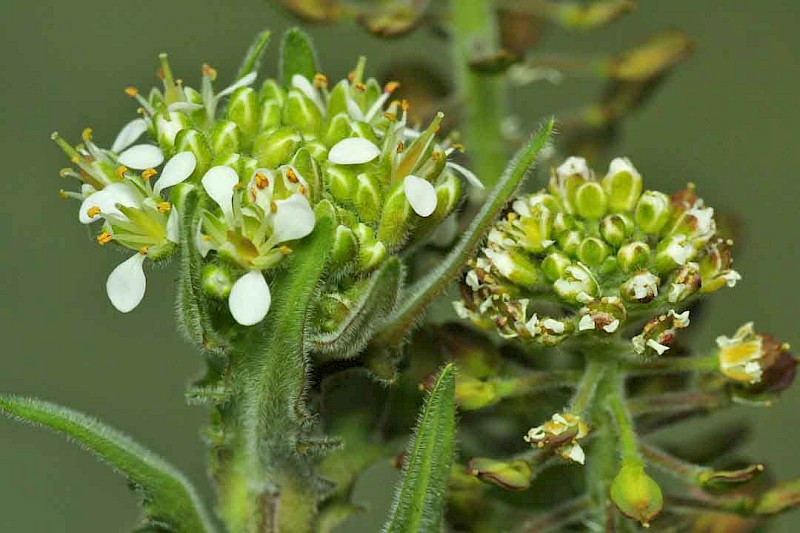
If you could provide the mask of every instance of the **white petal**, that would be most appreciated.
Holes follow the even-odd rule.
[[[455,170],[465,177],[468,182],[473,186],[480,189],[484,189],[484,185],[474,173],[465,167],[455,163],[451,162],[447,162],[446,166]]]
[[[146,278],[143,271],[143,263],[146,256],[138,253],[116,267],[110,274],[107,280],[106,288],[109,299],[116,309],[123,313],[129,312],[139,305],[144,296],[146,288]]]
[[[131,186],[125,183],[118,182],[110,184],[103,189],[91,194],[83,201],[79,210],[79,221],[84,224],[88,224],[93,222],[105,215],[112,214],[125,218],[121,211],[116,207],[117,203],[127,207],[137,207],[139,204],[139,198]],[[94,207],[100,208],[100,213],[90,217],[88,211]]]
[[[190,112],[205,108],[202,104],[190,102],[174,102],[167,107],[170,112],[176,111],[183,112]]]
[[[178,153],[174,156],[166,163],[160,176],[153,189],[154,195],[159,195],[162,190],[180,183],[186,180],[194,171],[196,164],[196,159],[194,153],[187,151]]]
[[[556,169],[557,174],[560,180],[572,175],[579,175],[585,179],[589,179],[591,174],[587,163],[585,159],[581,157],[572,156],[570,157]]]
[[[346,100],[346,106],[348,113],[353,120],[364,121],[365,119],[364,115],[357,103],[351,98],[348,93]]]
[[[248,190],[249,198],[266,213],[270,212],[271,205],[275,184],[275,175],[270,169],[264,168],[257,168],[254,172],[252,177],[248,185]],[[256,182],[256,175],[261,174],[268,180],[268,184],[260,188]]]
[[[112,144],[111,151],[118,153],[127,148],[137,140],[147,129],[147,122],[141,118],[137,118],[126,124],[121,130]]]
[[[310,81],[305,77],[299,74],[296,74],[292,76],[291,85],[313,101],[317,107],[324,111],[324,107],[320,98],[319,93]]]
[[[140,170],[157,167],[163,162],[164,158],[163,154],[157,146],[141,144],[129,148],[119,155],[118,160],[120,164],[133,169]]]
[[[438,200],[434,186],[427,181],[413,175],[409,175],[404,178],[403,184],[405,195],[413,210],[421,217],[428,217],[435,211]]]
[[[613,176],[622,172],[628,172],[635,178],[642,178],[628,157],[617,157],[611,161],[609,168],[608,175]]]
[[[208,170],[201,181],[204,188],[208,195],[219,205],[226,217],[232,216],[232,200],[234,188],[239,181],[238,174],[232,168],[225,166],[216,166]]]
[[[235,82],[235,83],[219,92],[216,96],[217,99],[232,93],[238,89],[238,88],[250,85],[256,80],[257,74],[256,72],[251,72],[244,76]]]
[[[195,244],[198,251],[204,259],[212,248],[210,241],[203,235],[201,225],[197,225],[197,230],[195,236]]]
[[[264,318],[269,310],[271,302],[270,290],[262,273],[258,271],[250,271],[235,282],[231,290],[228,301],[230,311],[235,320],[241,325],[248,326],[256,324]]]
[[[301,238],[309,234],[313,231],[315,224],[315,215],[306,197],[300,194],[294,194],[287,199],[276,201],[277,209],[273,219],[273,225],[274,231],[271,239],[274,243],[278,243]]]
[[[590,330],[595,330],[595,323],[591,315],[587,315],[583,315],[579,322],[579,326],[578,327],[579,331]]]
[[[177,208],[173,205],[167,221],[166,228],[166,236],[169,241],[176,243],[178,243],[180,239],[180,217]]]
[[[336,164],[349,165],[368,163],[380,155],[380,149],[373,143],[365,139],[356,137],[344,139],[333,146],[329,152],[328,157],[329,161]]]

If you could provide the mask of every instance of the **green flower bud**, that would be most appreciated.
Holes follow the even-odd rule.
[[[373,230],[365,224],[359,223],[354,230],[359,243],[358,265],[359,271],[363,272],[372,270],[380,265],[387,255],[387,249],[385,244],[380,241],[376,241]]]
[[[372,125],[365,122],[358,121],[350,122],[350,126],[355,136],[368,140],[376,145],[380,143],[373,129]]]
[[[332,248],[330,254],[330,263],[335,268],[340,268],[349,263],[355,258],[357,253],[359,244],[353,231],[349,228],[340,224],[336,229]]]
[[[529,260],[521,253],[511,250],[494,250],[486,247],[483,251],[484,255],[489,259],[492,269],[507,279],[523,287],[531,288],[537,285],[539,275],[535,264]]]
[[[201,285],[204,292],[214,298],[221,300],[225,300],[229,295],[235,280],[228,269],[221,265],[210,263],[203,267],[201,275]]]
[[[259,104],[263,106],[269,103],[275,103],[282,108],[286,99],[286,94],[283,88],[273,79],[268,79],[264,81],[259,92]]]
[[[631,234],[634,228],[633,220],[627,214],[615,214],[604,217],[601,222],[600,227],[601,234],[604,240],[613,246],[617,247],[623,244]]]
[[[324,141],[327,146],[331,147],[342,140],[351,136],[352,130],[349,117],[344,113],[334,116],[330,121],[324,135]]]
[[[570,157],[561,165],[556,170],[550,181],[550,191],[556,196],[560,197],[567,212],[571,214],[576,212],[575,205],[576,194],[579,187],[591,179],[592,175],[591,171],[588,166],[585,159],[578,157]]]
[[[577,257],[578,250],[583,240],[582,232],[576,231],[568,231],[558,236],[557,242],[562,251],[572,257]]]
[[[610,250],[607,244],[600,239],[595,237],[588,237],[582,241],[578,249],[577,255],[579,260],[583,263],[589,266],[599,266],[609,256]]]
[[[641,269],[646,266],[650,259],[650,248],[646,243],[639,241],[635,241],[622,246],[617,253],[617,262],[624,272],[629,272]]]
[[[258,132],[264,132],[271,131],[277,128],[281,125],[282,115],[282,107],[276,101],[267,101],[260,107],[260,115],[258,121]]]
[[[321,127],[323,120],[321,112],[318,106],[309,98],[298,89],[291,89],[288,94],[286,102],[283,108],[283,123],[291,125],[301,132],[304,136],[313,136],[317,135]]]
[[[664,273],[672,271],[679,267],[684,265],[696,255],[696,250],[691,242],[683,235],[674,235],[661,241],[657,247],[654,261],[656,269],[659,273]]]
[[[358,180],[354,170],[349,167],[338,165],[328,165],[325,171],[325,181],[331,194],[338,203],[345,204],[350,203],[355,194],[355,191],[358,184]]]
[[[240,152],[242,144],[242,136],[237,124],[231,121],[221,120],[216,123],[210,134],[210,144],[216,157],[224,156],[230,154]]]
[[[569,302],[583,303],[598,295],[599,288],[597,282],[591,272],[585,265],[578,263],[566,267],[563,276],[554,282],[553,287],[554,291],[563,299]]]
[[[349,97],[350,85],[345,79],[336,84],[329,94],[328,105],[327,109],[329,117],[336,117],[340,115],[347,115],[348,111],[347,102]]]
[[[228,120],[237,124],[244,140],[244,144],[247,148],[252,141],[260,126],[260,111],[258,103],[258,97],[255,90],[249,87],[241,87],[232,94],[227,106],[226,114]]]
[[[252,156],[258,161],[261,166],[269,168],[275,168],[283,164],[288,163],[303,141],[302,135],[293,127],[285,126],[271,132],[264,132],[258,135],[253,143]]]
[[[648,233],[655,234],[659,233],[669,220],[671,215],[671,203],[669,198],[666,194],[655,191],[646,191],[639,199],[635,208],[634,219],[639,228]]]
[[[196,129],[184,129],[175,137],[175,149],[176,153],[187,151],[191,152],[195,156],[196,164],[195,169],[189,179],[198,182],[210,167],[213,156],[211,148],[205,135]]]
[[[480,380],[465,374],[459,373],[456,378],[455,397],[459,407],[463,410],[476,410],[484,408],[499,402],[501,399],[497,393],[494,383]]]
[[[389,193],[383,208],[383,212],[378,227],[378,239],[386,244],[390,249],[394,249],[402,244],[406,237],[409,229],[411,218],[411,207],[407,199],[403,189],[402,183],[398,183]]]
[[[599,219],[605,215],[607,211],[608,203],[606,194],[601,185],[596,182],[588,182],[581,185],[576,189],[575,198],[575,208],[578,214],[583,217],[590,220],[595,220]]]
[[[613,481],[610,490],[610,497],[620,511],[626,516],[640,522],[643,526],[648,527],[650,522],[661,512],[663,505],[663,499],[661,490],[657,483],[645,473],[644,468],[638,464],[624,464]]]
[[[611,163],[607,174],[602,181],[602,185],[608,197],[608,206],[610,211],[616,213],[631,211],[637,203],[642,193],[642,177],[632,164],[628,158],[615,158]]]
[[[191,122],[187,116],[181,112],[174,111],[170,112],[160,112],[155,114],[153,121],[156,139],[161,147],[165,152],[172,153],[176,137],[181,130],[191,127]]]
[[[554,219],[553,212],[542,203],[538,203],[530,207],[526,206],[521,217],[511,216],[508,217],[509,223],[522,232],[517,239],[520,245],[527,251],[536,253],[544,250],[553,243],[551,239]],[[521,207],[518,203],[517,208]]]
[[[381,213],[382,201],[380,187],[376,179],[372,174],[362,173],[357,176],[357,181],[355,193],[353,201],[355,208],[362,221],[369,223],[376,222]]]
[[[485,482],[492,483],[508,490],[519,491],[525,490],[529,488],[533,477],[533,471],[530,465],[526,461],[520,460],[505,462],[495,460],[487,458],[481,458],[478,457],[470,459],[467,465],[467,472]]]
[[[541,267],[544,274],[550,281],[554,281],[563,276],[566,268],[573,262],[564,254],[559,252],[554,252],[549,254],[542,260]]]

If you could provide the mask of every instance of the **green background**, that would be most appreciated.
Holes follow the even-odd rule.
[[[127,85],[152,86],[157,52],[170,51],[174,69],[195,84],[202,61],[217,67],[223,80],[229,79],[252,35],[267,25],[278,34],[292,22],[273,3],[262,0],[178,0],[115,2],[95,0],[1,0],[0,148],[2,240],[0,330],[4,343],[0,360],[0,390],[43,397],[89,412],[123,429],[161,453],[205,487],[203,448],[198,438],[204,410],[185,405],[182,392],[187,379],[200,370],[200,362],[175,331],[172,314],[174,269],[149,273],[146,301],[130,316],[114,312],[104,293],[106,274],[125,257],[97,247],[77,219],[77,204],[60,201],[57,190],[75,186],[58,178],[58,170],[68,163],[48,138],[53,129],[76,141],[85,126],[93,126],[99,143],[109,145],[121,124],[133,117],[134,106],[121,90]],[[710,344],[717,333],[731,334],[741,322],[755,318],[757,326],[798,344],[798,221],[800,150],[798,144],[800,67],[798,63],[800,7],[796,1],[714,1],[644,1],[637,13],[599,33],[584,36],[555,30],[547,38],[548,50],[618,50],[660,28],[682,28],[697,40],[697,54],[668,81],[645,110],[630,120],[615,153],[631,156],[651,187],[671,189],[696,181],[708,203],[723,211],[736,211],[745,229],[735,257],[745,280],[734,290],[716,293],[700,343]],[[123,481],[78,448],[48,433],[0,419],[0,532],[125,532],[139,512]],[[351,27],[312,28],[326,73],[335,79],[348,71],[357,54],[369,54],[373,66],[408,57],[428,57],[447,76],[448,50],[427,31],[387,44]],[[770,409],[737,409],[730,416],[752,419],[755,430],[745,450],[767,463],[779,480],[800,475],[796,408],[800,405],[799,387]],[[538,115],[568,108],[596,93],[595,83],[568,81],[559,87],[537,86],[513,95],[524,125],[533,126]],[[371,502],[374,514],[361,522],[361,529],[372,532],[389,502],[387,493]],[[777,520],[775,531],[798,531],[800,513]],[[373,494],[386,492],[391,474],[377,473],[382,489],[361,490]],[[267,66],[273,67],[277,47],[272,45]]]

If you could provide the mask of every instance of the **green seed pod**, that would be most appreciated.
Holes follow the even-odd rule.
[[[298,130],[305,136],[314,136],[318,135],[323,119],[320,109],[310,98],[297,89],[291,89],[288,94],[287,99],[283,107],[283,113],[282,118],[284,123],[291,125]]]
[[[388,194],[384,205],[382,215],[378,227],[378,239],[384,243],[391,249],[393,249],[401,245],[405,239],[411,226],[412,214],[411,207],[405,195],[403,188],[402,183],[398,183]]]
[[[269,168],[275,168],[283,164],[288,163],[303,141],[302,135],[293,127],[285,126],[278,129],[272,132],[264,132],[258,135],[253,143],[252,156],[258,161],[261,166]]]
[[[639,241],[635,241],[622,246],[619,250],[617,254],[618,263],[624,272],[631,272],[642,268],[647,265],[650,259],[651,252],[649,247],[646,243]]]
[[[224,156],[234,153],[239,153],[242,145],[242,136],[237,124],[231,121],[220,120],[216,123],[210,134],[210,145],[216,157]]]
[[[359,245],[355,233],[349,228],[340,224],[336,229],[333,245],[330,254],[330,263],[333,268],[341,268],[352,261],[357,255]]]
[[[153,118],[156,140],[164,152],[169,153],[173,153],[175,140],[176,137],[181,130],[191,127],[191,121],[184,113],[176,111],[170,112],[158,112]]]
[[[357,176],[357,181],[353,201],[356,211],[363,222],[371,223],[377,221],[381,213],[382,201],[380,187],[376,179],[373,175],[366,173],[362,173]]]
[[[603,178],[602,183],[604,189],[608,197],[608,206],[610,211],[615,213],[631,211],[634,207],[641,196],[643,180],[639,173],[627,158],[615,158],[611,163],[607,175]]]
[[[258,103],[258,96],[255,90],[249,87],[241,87],[232,94],[227,106],[226,113],[228,120],[237,124],[242,135],[245,148],[249,147],[260,126],[260,109]]]
[[[671,215],[671,203],[669,198],[666,194],[655,191],[646,191],[640,198],[637,203],[635,210],[634,219],[638,227],[648,233],[655,234],[659,233],[669,220]]]
[[[564,275],[565,269],[573,262],[565,254],[558,252],[549,253],[542,261],[541,266],[543,272],[551,283]]]
[[[213,156],[212,150],[205,135],[199,131],[194,129],[184,129],[175,137],[175,149],[176,153],[187,151],[191,152],[195,156],[196,164],[195,170],[190,177],[191,180],[198,181],[210,167]]]
[[[232,287],[235,281],[227,268],[218,264],[209,263],[203,267],[201,275],[201,285],[204,292],[215,299],[222,300],[226,299],[229,295]]]
[[[533,477],[533,471],[530,465],[524,460],[517,460],[508,462],[504,462],[486,458],[472,458],[467,465],[467,472],[485,482],[492,483],[508,490],[521,491],[529,488]]]
[[[632,232],[634,228],[633,220],[627,214],[613,214],[603,218],[600,225],[600,231],[603,238],[606,242],[616,247],[622,245]]]
[[[645,528],[662,511],[663,499],[660,488],[656,482],[646,474],[643,467],[637,464],[624,464],[613,481],[610,490],[610,497],[620,511],[625,515],[640,522]]]
[[[576,189],[575,196],[575,208],[578,214],[583,217],[590,220],[595,220],[599,219],[605,215],[607,210],[608,204],[607,196],[601,185],[596,182],[588,182],[581,185]]]
[[[595,237],[586,237],[581,243],[577,252],[578,259],[583,263],[589,266],[599,266],[610,255],[610,250],[607,244],[600,239]]]

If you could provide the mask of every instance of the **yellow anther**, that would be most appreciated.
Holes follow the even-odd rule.
[[[410,104],[407,99],[403,99],[402,101],[401,99],[401,109],[404,111],[408,111],[410,108]]]
[[[76,155],[71,158],[71,162],[76,165],[80,163],[81,160],[79,156]]]
[[[270,204],[270,210],[273,214],[277,212],[278,208],[278,207],[275,201],[272,201]]]
[[[440,157],[444,154],[440,150],[436,150],[431,153],[431,157],[434,161],[438,161],[442,158]]]
[[[136,111],[136,113],[141,115],[145,115],[146,112],[144,108],[142,107],[138,107]]]
[[[127,173],[129,169],[126,166],[122,165],[117,168],[116,173],[119,178],[123,178],[125,173]]]
[[[139,93],[138,89],[132,86],[129,86],[124,89],[125,94],[129,96],[130,97],[136,97]]]
[[[285,255],[288,255],[292,253],[292,249],[289,247],[285,245],[284,245],[279,248],[279,251]]]
[[[396,122],[397,120],[397,118],[395,114],[390,112],[385,112],[383,116],[388,120],[391,122]]]
[[[98,235],[96,239],[99,245],[101,245],[101,246],[106,244],[112,240],[112,235],[108,232],[105,231]]]
[[[215,80],[217,76],[217,72],[214,68],[207,64],[203,64],[202,68],[202,72],[203,76],[208,77],[213,81]]]
[[[67,168],[62,168],[59,172],[59,176],[63,178],[69,177],[75,174],[72,168],[66,167]]]
[[[202,238],[205,241],[211,241],[212,239],[212,237],[210,235],[204,234],[203,233]]]
[[[318,88],[326,88],[328,85],[328,77],[321,73],[316,73],[314,77],[314,85]]]
[[[400,83],[396,81],[389,81],[384,87],[384,92],[391,94],[395,92],[399,87]]]
[[[85,141],[90,141],[92,138],[93,132],[92,128],[88,127],[82,131],[82,139]]]
[[[151,178],[157,174],[158,173],[155,169],[151,168],[148,168],[142,172],[141,176],[145,181],[149,182]]]
[[[68,199],[69,197],[66,191],[62,189],[60,190],[59,191],[59,196],[63,199]]]
[[[300,184],[298,188],[298,192],[302,195],[307,196],[307,191],[304,185]]]
[[[297,183],[299,182],[299,178],[298,178],[296,173],[293,168],[289,167],[288,167],[286,172],[287,176],[287,177],[291,183]]]
[[[349,73],[348,71],[347,77],[348,81],[352,82],[355,78],[356,73],[354,72],[356,71],[350,71]]]
[[[149,250],[147,246],[142,246],[138,251],[139,254],[143,255],[147,255]]]
[[[165,201],[157,203],[157,207],[158,211],[162,213],[166,213],[170,211],[172,206],[169,202]]]
[[[100,207],[95,205],[96,206],[91,206],[87,211],[87,215],[89,218],[93,218],[100,214],[102,212],[101,211]]]
[[[361,91],[365,91],[366,90],[366,86],[363,82],[359,82],[355,84],[355,88]]]
[[[453,149],[460,152],[464,152],[465,150],[465,146],[462,144],[458,143],[454,143],[452,146]]]
[[[403,142],[400,142],[397,144],[396,151],[399,154],[403,153],[405,146]]]
[[[236,183],[233,187],[233,190],[236,191],[243,189],[245,186],[240,183]]]
[[[251,199],[254,203],[257,199],[257,190],[258,190],[256,186],[250,188]]]
[[[269,186],[269,180],[266,175],[258,171],[255,176],[255,184],[258,189],[263,189]]]

